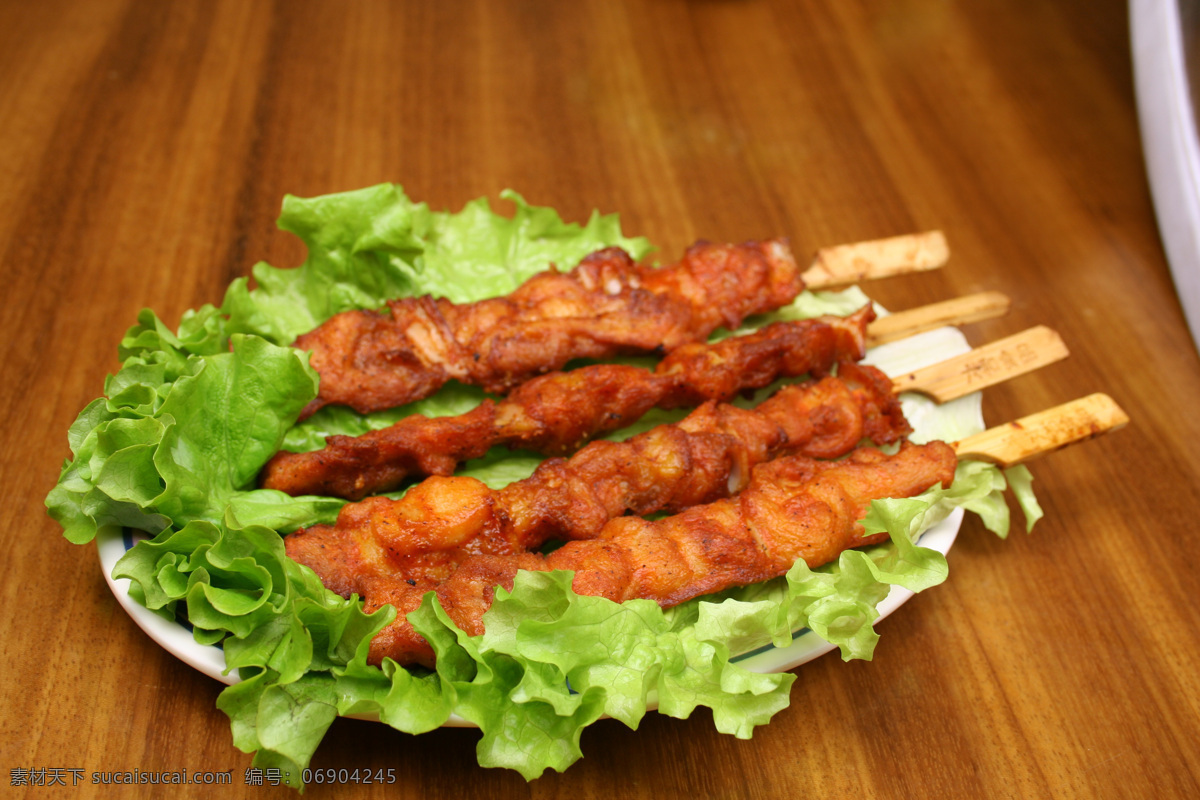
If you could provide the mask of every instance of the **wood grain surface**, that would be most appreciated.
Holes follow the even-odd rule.
[[[475,765],[476,730],[451,728],[413,737],[372,722],[337,720],[312,761],[315,768],[395,768],[394,785],[310,785],[307,796],[444,798],[1193,797],[1200,795],[1200,540],[1195,531],[1200,502],[1200,370],[1158,237],[1136,120],[1125,4],[1119,2],[674,0],[582,0],[578,2],[165,2],[161,0],[9,0],[0,4],[0,326],[6,342],[0,494],[6,549],[0,641],[0,787],[4,796],[115,796],[89,784],[93,771],[232,770],[233,787],[184,787],[171,796],[293,796],[291,789],[244,785],[251,757],[233,748],[227,719],[214,705],[221,686],[165,653],[135,626],[108,591],[93,547],[68,544],[42,504],[68,454],[67,427],[118,366],[116,343],[145,306],[174,326],[185,309],[221,301],[226,285],[261,260],[287,267],[304,258],[298,241],[274,228],[283,195],[311,196],[392,181],[439,210],[510,188],[577,221],[599,208],[672,255],[697,238],[726,241],[787,235],[801,254],[822,246],[938,228],[951,243],[946,269],[872,284],[871,294],[889,309],[992,289],[1014,298],[1009,315],[964,329],[974,345],[1043,323],[1060,332],[1072,356],[985,393],[987,420],[1006,421],[1097,390],[1111,394],[1133,418],[1124,431],[1048,456],[1033,467],[1046,517],[1033,532],[1000,541],[969,518],[951,552],[948,583],[919,595],[878,626],[882,636],[873,661],[845,663],[832,654],[799,668],[789,707],[747,742],[716,733],[706,711],[683,721],[650,714],[635,732],[608,720],[584,732],[581,762],[527,784],[518,774]],[[17,769],[81,769],[75,789],[13,786]]]

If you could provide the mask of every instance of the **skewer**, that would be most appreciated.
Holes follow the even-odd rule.
[[[750,411],[723,404],[704,406],[677,424],[660,426],[623,442],[595,442],[569,459],[545,462],[531,477],[495,491],[470,478],[430,478],[398,500],[379,498],[345,506],[335,527],[317,526],[303,535],[288,537],[288,555],[324,573],[320,566],[347,536],[382,540],[393,557],[425,558],[434,551],[456,559],[454,551],[470,539],[472,551],[498,553],[535,548],[550,539],[591,538],[609,520],[624,513],[642,514],[679,510],[742,489],[756,466],[785,453],[833,460],[852,450],[865,436],[878,444],[891,443],[908,433],[891,388],[880,371],[848,363],[840,377],[786,387]],[[987,374],[992,383],[1036,367],[1036,362],[996,357],[1002,367]],[[978,390],[977,384],[951,380],[943,389],[950,397]],[[941,379],[940,364],[924,372],[933,384]],[[669,465],[689,463],[686,475]],[[330,569],[336,574],[343,569],[335,562]],[[735,435],[710,439],[712,433]]]
[[[675,264],[658,267],[637,263],[621,248],[605,248],[588,255],[568,273],[551,267],[530,277],[507,295],[460,304],[429,296],[389,299],[386,309],[347,309],[293,340],[293,347],[310,352],[309,364],[320,378],[317,395],[300,413],[304,419],[326,405],[346,405],[363,414],[400,406],[430,396],[451,380],[482,387],[488,393],[505,394],[531,378],[580,358],[603,359],[622,354],[663,352],[705,340],[719,328],[735,329],[747,317],[787,307],[806,286],[788,244],[781,239],[730,245],[696,242]],[[949,255],[943,235],[933,232],[819,250],[807,273],[817,288],[941,266]]]
[[[857,452],[842,461],[824,462],[814,468],[823,471],[871,469],[870,463],[885,464],[891,459],[907,459],[922,475],[904,486],[891,482],[897,475],[908,475],[908,469],[884,470],[864,480],[835,484],[848,489],[838,499],[854,510],[840,521],[833,512],[822,519],[829,527],[800,525],[785,516],[754,518],[755,512],[772,508],[772,504],[724,499],[653,522],[625,516],[609,522],[598,539],[570,542],[546,557],[528,553],[509,556],[468,556],[434,591],[456,625],[475,636],[484,632],[482,615],[490,603],[483,589],[499,585],[510,590],[517,570],[573,569],[573,588],[581,594],[605,596],[615,600],[636,597],[653,599],[665,608],[692,597],[782,574],[795,559],[803,559],[811,568],[830,561],[846,548],[882,541],[886,533],[863,536],[853,521],[862,517],[873,496],[914,496],[925,486],[951,479],[954,458],[985,458],[1007,467],[1124,426],[1129,418],[1109,397],[1098,393],[973,436],[949,448],[940,442],[903,449],[893,458]],[[393,602],[401,613],[370,645],[374,663],[387,656],[402,662],[433,663],[433,651],[406,620],[406,612],[416,607],[422,593],[399,580],[371,585],[367,595],[371,608]],[[805,519],[803,512],[828,502],[829,486],[816,495],[807,492],[812,474],[788,474],[791,466],[805,461],[786,456],[768,466],[769,477],[748,487],[746,493],[769,497],[781,489],[790,500],[773,508],[796,509],[796,520]],[[753,530],[821,531],[813,535],[747,540],[743,532]],[[660,554],[666,563],[649,561]]]
[[[1002,293],[994,291],[986,291],[898,312],[873,320],[867,331],[867,347],[874,347],[939,328],[982,321],[1005,315],[1011,306],[1011,299]]]
[[[915,392],[923,394],[940,403],[978,391],[1065,358],[1069,353],[1064,342],[1056,332],[1046,326],[1036,326],[1025,331],[974,349],[967,353],[892,379],[895,392]]]
[[[843,287],[865,280],[871,280],[939,268],[947,262],[949,255],[948,245],[942,231],[931,231],[823,248],[817,251],[812,264],[802,275],[807,288],[815,290]]]
[[[1027,462],[1070,445],[1122,428],[1130,421],[1128,416],[1111,397],[1102,393],[1096,393],[976,434],[952,444],[959,458],[983,460],[1005,467]]]
[[[554,376],[542,376],[538,391],[530,393],[531,408],[514,395],[495,409],[489,405],[456,417],[429,419],[417,417],[357,438],[331,437],[324,448],[313,453],[280,453],[268,463],[259,479],[262,486],[296,494],[323,494],[355,500],[394,488],[410,475],[451,474],[460,462],[481,455],[491,446],[508,442],[549,454],[572,452],[590,437],[619,428],[668,398],[650,386],[622,401],[605,388],[613,380],[594,377],[587,382],[591,389],[569,383],[556,390]],[[894,392],[917,391],[943,403],[1030,371],[1067,355],[1060,339],[1046,329],[1036,329],[940,364],[905,375],[893,381]],[[605,416],[584,424],[554,422],[561,400],[554,392],[582,390],[584,397],[573,395],[575,408],[590,408],[608,396]],[[633,381],[642,373],[637,369],[596,366],[605,375],[616,369],[619,381]],[[796,375],[785,370],[741,387],[758,387],[781,375]],[[653,383],[663,379],[655,373],[644,374]],[[572,448],[563,443],[577,442]]]
[[[697,506],[653,523],[630,516],[613,518],[599,531],[599,540],[569,542],[548,558],[519,550],[491,554],[485,549],[460,557],[450,550],[434,567],[433,574],[445,569],[446,578],[435,574],[431,583],[417,585],[418,574],[407,572],[395,578],[368,579],[361,592],[371,608],[393,603],[399,610],[395,621],[371,643],[371,657],[374,663],[386,656],[400,661],[432,664],[433,652],[405,619],[429,588],[433,588],[457,625],[472,634],[483,633],[481,614],[490,601],[479,594],[490,585],[511,588],[514,575],[520,569],[575,569],[575,591],[617,598],[647,597],[667,606],[696,595],[781,574],[788,562],[758,540],[747,547],[740,533],[753,527],[761,532],[773,528],[739,522],[724,527],[720,524],[738,512],[753,513],[756,509],[820,507],[828,488],[810,503],[747,503],[722,498],[709,507]],[[1127,425],[1129,417],[1107,395],[1097,394],[989,430],[949,446],[941,442],[901,449],[897,456],[911,459],[920,470],[944,470],[904,486],[888,484],[879,496],[913,496],[924,486],[951,480],[954,460],[983,459],[1007,467]],[[774,544],[814,566],[832,559],[842,549],[879,540],[861,536],[852,523],[865,512],[865,505],[834,530],[797,543],[784,536]],[[804,497],[805,469],[840,470],[849,462],[852,470],[886,457],[856,452],[843,461],[809,462],[788,455],[765,468],[770,475],[765,486],[752,483],[745,491],[773,493],[770,483],[777,478],[789,481],[788,464],[814,464],[797,472],[796,497]],[[657,555],[677,556],[683,551],[710,559],[703,570],[690,563],[675,571],[669,565],[646,569]],[[872,480],[847,482],[846,487],[870,487],[856,502],[868,502],[877,485]],[[909,473],[907,469],[881,471],[879,480]],[[766,561],[750,563],[748,554],[757,554],[762,547]],[[666,538],[681,545],[660,548],[655,544]],[[303,561],[291,547],[297,539],[289,537],[289,555]],[[810,527],[787,524],[781,528],[808,531]],[[704,546],[691,546],[700,534]],[[313,552],[327,553],[324,543]],[[355,547],[351,533],[345,541]],[[389,538],[389,550],[398,543]],[[353,585],[344,592],[361,590]]]

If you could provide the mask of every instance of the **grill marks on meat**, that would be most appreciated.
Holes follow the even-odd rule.
[[[708,400],[727,401],[746,391],[762,388],[782,377],[828,374],[835,363],[860,360],[865,353],[866,329],[876,315],[870,305],[847,317],[830,316],[772,324],[752,333],[712,343],[690,343],[673,350],[651,371],[627,365],[601,364],[532,378],[500,402],[486,401],[470,412],[456,417],[430,418],[414,414],[386,428],[355,437],[331,436],[322,450],[305,453],[280,452],[263,468],[260,485],[296,496],[310,494],[342,497],[353,500],[397,488],[411,475],[450,475],[461,461],[483,456],[491,446],[502,444],[550,455],[566,455],[596,436],[630,425],[652,408],[695,407]]]
[[[573,588],[578,594],[600,596],[619,602],[635,598],[652,599],[664,607],[734,586],[751,584],[783,575],[801,558],[812,568],[830,562],[846,549],[879,542],[885,535],[866,535],[860,523],[873,499],[914,496],[937,484],[950,485],[957,461],[953,449],[940,441],[916,446],[906,442],[894,456],[872,448],[860,448],[841,461],[820,461],[792,455],[756,467],[748,486],[740,494],[654,521],[633,517],[614,518],[595,539],[570,542],[550,554],[476,555],[468,557],[435,589],[439,602],[456,625],[473,636],[483,632],[483,615],[491,604],[498,585],[511,591],[517,570],[574,570]],[[433,651],[404,617],[419,605],[423,592],[393,577],[382,577],[364,582],[366,606],[369,611],[390,603],[397,607],[398,617],[372,641],[370,660],[376,664],[388,656],[402,663],[433,664]]]
[[[598,537],[610,521],[626,514],[644,515],[662,511],[673,512],[726,497],[745,488],[755,467],[784,452],[831,459],[851,451],[865,438],[879,444],[898,441],[910,432],[888,378],[874,368],[853,364],[840,365],[839,375],[783,388],[753,410],[709,401],[675,425],[660,426],[623,442],[594,441],[569,459],[548,459],[527,479],[495,491],[469,477],[430,477],[396,500],[376,496],[344,507],[335,525],[317,525],[286,537],[287,554],[313,569],[329,589],[347,596],[355,592],[377,606],[393,601],[379,599],[377,591],[397,598],[414,590],[416,599],[454,574],[462,560],[475,555],[519,556],[552,540],[582,540]]]
[[[310,363],[320,376],[319,396],[304,410],[305,417],[326,404],[343,404],[363,413],[394,407],[428,396],[452,378],[502,395],[533,376],[561,368],[575,358],[607,358],[619,354],[669,351],[686,343],[705,340],[716,327],[736,327],[746,316],[775,309],[792,301],[804,284],[785,240],[735,245],[696,243],[676,265],[658,268],[635,264],[625,251],[613,247],[591,254],[567,274],[552,269],[534,276],[508,296],[460,305],[426,296],[389,301],[387,311],[350,311],[337,314],[313,331],[299,337],[293,345],[312,352]]]

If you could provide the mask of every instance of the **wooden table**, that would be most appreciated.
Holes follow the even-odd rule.
[[[939,227],[949,236],[953,260],[941,272],[874,283],[870,292],[887,307],[903,308],[991,288],[1014,298],[1009,316],[964,329],[975,345],[1041,322],[1059,330],[1073,352],[1068,360],[986,392],[986,418],[1002,422],[1096,390],[1110,393],[1133,417],[1127,430],[1047,457],[1033,466],[1046,517],[1032,533],[998,540],[969,518],[949,558],[951,577],[879,624],[882,639],[870,663],[823,657],[798,669],[790,706],[747,742],[716,733],[706,712],[685,721],[650,715],[635,732],[608,720],[585,732],[581,762],[528,784],[518,774],[474,765],[475,730],[449,728],[413,738],[376,723],[339,719],[314,757],[314,768],[394,767],[393,786],[310,785],[308,796],[496,797],[1195,796],[1200,792],[1200,622],[1196,512],[1200,510],[1200,368],[1160,244],[1140,147],[1124,4],[1113,2],[749,2],[289,3],[46,0],[0,6],[0,247],[6,288],[0,306],[7,343],[1,490],[9,577],[3,584],[2,784],[18,796],[41,797],[53,790],[12,786],[20,769],[79,770],[74,796],[92,795],[91,772],[131,770],[231,771],[235,788],[182,787],[197,796],[291,796],[288,789],[244,785],[251,758],[232,747],[227,718],[213,706],[221,687],[153,644],[117,605],[99,571],[94,547],[69,545],[42,505],[68,452],[67,427],[118,366],[116,343],[145,306],[174,326],[185,309],[221,300],[226,285],[260,260],[292,266],[304,256],[295,240],[273,228],[283,195],[309,196],[394,181],[412,197],[448,210],[508,187],[577,221],[599,208],[672,255],[697,238],[728,241],[787,234],[798,250]]]

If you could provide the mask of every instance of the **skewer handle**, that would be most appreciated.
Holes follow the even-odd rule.
[[[982,432],[953,444],[959,458],[985,460],[1006,467],[1029,461],[1072,444],[1121,428],[1129,422],[1129,417],[1108,395],[1097,393]]]
[[[802,276],[809,289],[825,289],[850,285],[866,279],[875,279],[939,268],[945,264],[949,255],[946,239],[940,230],[836,246],[818,250],[811,266]]]
[[[894,378],[893,385],[896,392],[915,392],[923,394],[940,403],[981,390],[1065,358],[1069,353],[1065,344],[1056,332],[1046,326],[1036,326],[1025,331],[985,345],[964,354]]]
[[[870,324],[867,333],[867,346],[872,347],[909,337],[927,331],[950,325],[968,324],[998,317],[1006,314],[1011,306],[1011,299],[1002,293],[995,291],[986,291],[894,313],[877,319]]]

